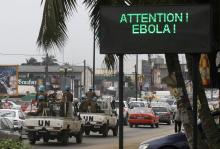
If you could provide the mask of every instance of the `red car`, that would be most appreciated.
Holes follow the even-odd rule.
[[[131,109],[130,108],[128,121],[129,122],[129,126],[132,127],[133,127],[134,124],[136,128],[139,125],[150,125],[153,129],[154,127],[154,126],[158,128],[159,126],[159,116],[156,116],[152,109],[150,108],[143,107],[140,107]]]

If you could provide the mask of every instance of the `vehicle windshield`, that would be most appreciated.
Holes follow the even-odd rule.
[[[4,111],[0,111],[0,117],[15,117],[16,115],[15,111],[11,111],[5,110]]]
[[[4,130],[8,130],[13,128],[13,125],[9,119],[5,118],[1,118],[0,121],[0,129]]]
[[[129,105],[132,107],[145,107],[145,106],[143,102],[131,102]]]
[[[154,112],[168,112],[167,108],[163,107],[154,107],[152,108]]]

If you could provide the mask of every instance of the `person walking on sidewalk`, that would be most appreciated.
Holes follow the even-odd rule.
[[[176,133],[179,132],[177,133],[181,132],[182,123],[181,118],[181,114],[178,106],[176,110],[175,109],[174,117],[175,129],[175,133]]]

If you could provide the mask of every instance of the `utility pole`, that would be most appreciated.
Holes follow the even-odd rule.
[[[46,52],[45,63],[45,79],[44,84],[46,91],[47,89],[48,75],[48,51],[47,48],[45,52]]]
[[[85,93],[86,89],[85,91],[86,81],[86,60],[84,60],[84,75],[83,88],[83,94],[85,94]]]
[[[94,25],[94,29],[93,42],[93,84],[92,85],[94,91],[95,89],[95,23]]]
[[[135,77],[136,91],[136,100],[137,102],[138,94],[138,54],[136,54],[136,59],[135,72]]]

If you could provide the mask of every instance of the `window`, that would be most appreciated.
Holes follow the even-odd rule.
[[[15,117],[16,115],[17,114],[13,111],[5,110],[4,111],[0,111],[0,117]]]

